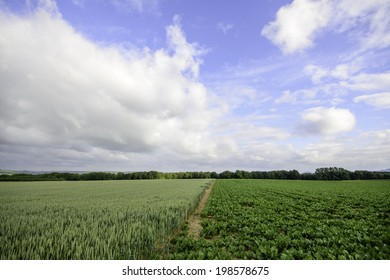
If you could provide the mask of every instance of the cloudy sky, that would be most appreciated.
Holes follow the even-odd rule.
[[[376,170],[390,167],[390,9],[390,0],[231,0],[21,0],[0,0],[0,168],[19,170],[118,170],[203,171],[297,169],[302,172],[313,171],[318,167],[337,166],[353,170],[359,169]]]

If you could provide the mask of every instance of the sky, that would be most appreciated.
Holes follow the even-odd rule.
[[[390,0],[231,0],[8,0],[0,0],[0,169],[37,170],[139,171],[143,170],[178,171],[269,170],[296,169],[302,172],[311,172],[320,167],[335,166],[353,170],[382,170],[390,166]]]

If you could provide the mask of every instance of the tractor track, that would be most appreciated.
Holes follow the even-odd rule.
[[[201,213],[211,193],[212,188],[215,182],[214,180],[209,187],[206,190],[197,207],[193,213],[193,214],[189,216],[188,221],[188,236],[196,240],[199,240],[202,229],[201,220]]]

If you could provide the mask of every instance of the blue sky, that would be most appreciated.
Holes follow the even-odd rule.
[[[0,97],[0,169],[57,170],[159,170],[163,171],[210,170],[218,171],[242,169],[253,170],[297,169],[302,172],[325,166],[338,166],[353,170],[359,169],[378,170],[390,167],[390,18],[390,0],[359,1],[353,0],[234,1],[134,0],[10,1],[2,0],[0,4]]]

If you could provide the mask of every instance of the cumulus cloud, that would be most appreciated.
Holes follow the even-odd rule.
[[[43,154],[50,150],[51,157],[60,156],[65,159],[64,155],[88,153],[89,157],[115,157],[121,160],[132,158],[131,153],[150,153],[159,147],[172,153],[191,154],[203,153],[207,155],[213,153],[213,146],[207,134],[207,127],[210,122],[211,114],[207,104],[208,94],[206,88],[197,79],[200,64],[199,53],[195,45],[188,43],[182,30],[178,18],[166,28],[169,48],[152,52],[147,49],[140,51],[111,46],[100,46],[84,37],[65,22],[51,1],[47,1],[46,5],[40,6],[32,12],[25,15],[16,15],[0,10],[0,85],[0,142],[2,153],[14,153],[19,149],[25,152],[33,150]]]
[[[361,0],[357,1],[351,0],[343,0],[339,1],[333,0],[294,0],[292,3],[284,6],[279,9],[276,15],[276,19],[263,27],[261,34],[281,49],[283,53],[288,54],[304,50],[313,46],[315,40],[323,30],[331,30],[335,32],[344,32],[349,31],[351,35],[360,45],[361,50],[366,50],[374,48],[383,48],[390,45],[390,20],[388,16],[390,9],[390,2],[381,0],[367,1]]]
[[[299,127],[299,131],[303,134],[310,134],[331,135],[352,130],[354,127],[356,122],[354,114],[350,110],[346,109],[331,107],[332,108],[319,107],[316,107],[305,110],[302,114],[301,117],[301,123]]]
[[[270,22],[262,29],[261,34],[270,40],[274,44],[278,46],[286,54],[288,54],[303,50],[313,45],[313,41],[319,30],[325,27],[328,23],[332,11],[328,1],[320,0],[321,1],[303,0],[296,0],[291,3],[280,8],[277,13],[275,21]]]
[[[365,95],[361,95],[354,98],[354,102],[358,103],[359,102],[363,102],[374,107],[382,109],[389,108],[390,108],[390,92],[382,92],[384,93],[380,93]]]

